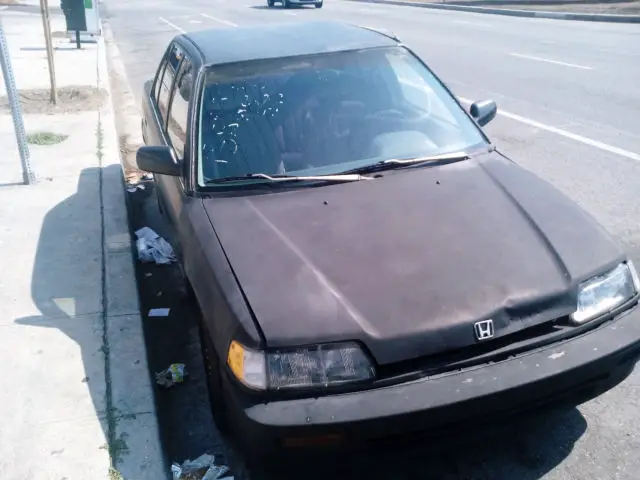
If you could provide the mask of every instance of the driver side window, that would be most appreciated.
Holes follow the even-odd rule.
[[[173,146],[179,158],[183,158],[187,137],[188,110],[191,93],[193,88],[194,78],[193,66],[191,60],[185,55],[180,68],[180,72],[174,90],[170,108],[167,132]]]

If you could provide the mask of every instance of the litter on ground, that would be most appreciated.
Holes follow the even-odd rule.
[[[170,388],[176,384],[184,382],[184,378],[188,375],[185,364],[177,363],[176,364],[172,364],[165,370],[156,374],[156,380],[157,384],[166,388]]]
[[[168,264],[176,260],[172,246],[163,238],[158,235],[155,231],[148,227],[143,227],[135,232],[137,237],[136,246],[138,254],[138,258],[145,263]]]
[[[129,184],[127,188],[127,191],[130,193],[134,193],[138,190],[145,190],[145,185],[143,184]]]
[[[215,457],[208,454],[204,454],[194,460],[187,460],[180,465],[176,463],[172,464],[171,469],[174,480],[233,480],[233,477],[226,477],[222,478],[220,477],[230,471],[229,467],[225,466],[219,466],[215,465]]]

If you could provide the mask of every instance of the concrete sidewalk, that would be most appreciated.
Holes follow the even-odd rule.
[[[77,480],[95,479],[160,480],[169,477],[160,446],[151,379],[148,367],[139,310],[118,145],[109,90],[103,41],[84,45],[80,51],[58,32],[65,30],[62,16],[52,16],[56,71],[61,101],[55,108],[48,104],[48,73],[40,15],[8,8],[0,11],[23,104],[25,128],[32,136],[31,159],[38,182],[30,186],[20,185],[22,176],[11,116],[7,105],[4,81],[0,81],[0,241],[0,361],[3,367],[3,387],[0,391],[0,408],[4,416],[0,433],[0,477],[4,480],[56,479]]]

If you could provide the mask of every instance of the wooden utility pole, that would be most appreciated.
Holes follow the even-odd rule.
[[[52,41],[48,3],[48,0],[40,0],[40,5],[46,46],[48,66],[50,79],[50,100],[52,104],[57,104],[57,93],[55,73],[54,54]]]

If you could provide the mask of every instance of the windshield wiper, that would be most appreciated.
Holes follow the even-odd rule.
[[[470,154],[463,152],[456,152],[430,156],[425,156],[406,158],[397,158],[382,160],[373,164],[368,165],[343,172],[344,174],[366,173],[390,169],[394,168],[424,164],[443,162],[455,162],[470,159]]]
[[[255,173],[242,176],[226,177],[218,179],[212,179],[205,182],[208,184],[215,184],[255,179],[266,180],[270,183],[298,182],[299,181],[315,181],[338,182],[350,182],[371,179],[373,178],[364,176],[357,173],[344,173],[332,175],[302,176],[280,175],[269,175],[262,173]]]

